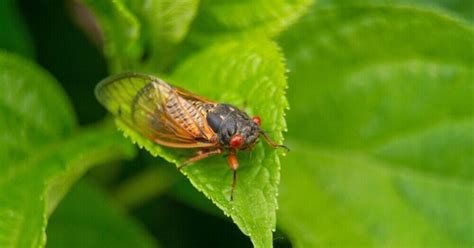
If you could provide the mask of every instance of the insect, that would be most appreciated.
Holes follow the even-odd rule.
[[[109,77],[100,82],[95,89],[95,93],[98,100],[103,105],[114,115],[131,128],[156,144],[170,148],[197,149],[196,155],[190,158],[177,167],[181,169],[195,162],[218,154],[227,153],[228,164],[233,173],[231,196],[233,201],[237,177],[237,170],[239,166],[236,154],[238,150],[250,151],[254,148],[260,136],[274,148],[281,147],[288,149],[286,146],[275,143],[260,127],[261,119],[257,116],[250,118],[246,113],[231,105],[212,101],[177,87],[172,86],[157,78],[149,75],[134,73],[126,73]]]

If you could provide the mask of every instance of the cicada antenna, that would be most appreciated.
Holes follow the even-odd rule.
[[[289,152],[290,150],[287,146],[282,144],[278,144],[270,138],[266,132],[260,129],[259,131],[261,135],[262,135],[266,142],[274,148],[282,148],[286,150],[286,152]]]

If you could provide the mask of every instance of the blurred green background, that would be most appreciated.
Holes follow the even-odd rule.
[[[96,100],[92,92],[98,81],[115,72],[136,69],[168,76],[184,61],[210,44],[242,39],[249,43],[262,37],[275,40],[280,47],[287,67],[289,109],[286,116],[289,131],[283,134],[292,151],[281,159],[281,179],[278,198],[277,229],[272,238],[274,247],[470,247],[474,244],[474,118],[474,0],[416,0],[312,1],[231,1],[224,3],[209,1],[152,1],[120,0],[137,18],[125,17],[107,10],[107,1],[5,0],[0,3],[0,49],[29,58],[54,76],[70,100],[80,127],[108,125],[105,109]],[[48,247],[252,247],[252,242],[238,227],[165,161],[140,150],[135,158],[124,162],[111,158],[97,162],[103,165],[91,170],[67,195],[50,217],[46,233]],[[0,239],[15,247],[40,247],[42,242],[10,241],[9,226],[0,224]],[[162,8],[178,15],[171,17],[164,14],[161,20],[174,17],[186,23],[181,30],[174,20],[157,24],[153,10]],[[37,232],[39,226],[18,230],[20,239]],[[100,25],[89,14],[87,7],[99,12]],[[14,84],[1,76],[4,93]],[[0,205],[13,198],[0,190]],[[8,120],[4,123],[2,135],[8,136]],[[133,22],[142,24],[135,37]],[[10,213],[0,208],[0,218]],[[8,151],[8,142],[2,142],[3,151]],[[3,158],[5,165],[17,160]],[[12,119],[4,112],[1,120]],[[10,168],[0,167],[8,175]],[[280,123],[268,123],[282,128]],[[195,14],[186,12],[192,7]],[[8,182],[8,176],[0,184]]]

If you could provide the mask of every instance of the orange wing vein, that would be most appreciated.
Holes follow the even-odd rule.
[[[206,109],[216,104],[204,98],[195,95],[187,91],[172,86],[157,78],[148,75],[133,73],[126,73],[109,77],[100,82],[97,86],[95,91],[97,99],[103,105],[116,117],[135,131],[158,144],[165,146],[177,148],[188,148],[211,147],[216,146],[215,134],[208,125],[206,119]]]

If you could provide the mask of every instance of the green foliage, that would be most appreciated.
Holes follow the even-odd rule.
[[[338,246],[389,247],[411,246],[420,247],[424,246],[463,247],[473,243],[472,237],[473,221],[472,208],[474,201],[471,196],[474,192],[472,182],[441,177],[428,173],[408,171],[397,167],[390,163],[365,154],[336,151],[329,151],[309,146],[291,143],[298,150],[282,160],[284,166],[278,215],[279,226],[287,233],[297,247]]]
[[[474,2],[467,0],[451,0],[447,1],[443,0],[362,0],[364,1],[356,0],[318,0],[319,6],[329,5],[348,6],[359,4],[384,5],[392,4],[390,5],[405,6],[411,8],[420,8],[437,9],[446,11],[446,13],[439,13],[442,14],[453,14],[466,19],[472,22],[474,19]]]
[[[182,63],[172,75],[173,81],[176,85],[221,102],[229,102],[241,107],[244,103],[249,114],[260,115],[263,121],[262,128],[267,131],[278,143],[282,142],[282,132],[285,128],[284,111],[288,105],[284,96],[286,84],[285,69],[282,58],[275,43],[265,40],[260,41],[252,40],[252,42],[231,42],[215,45],[195,55]],[[279,178],[279,166],[278,151],[264,144],[260,144],[250,153],[238,153],[241,166],[238,171],[238,181],[233,203],[229,200],[231,190],[232,172],[228,167],[225,158],[221,157],[210,158],[192,165],[183,170],[195,187],[213,201],[226,215],[231,216],[244,233],[250,236],[255,246],[260,247],[268,247],[272,241],[271,230],[275,228],[275,211],[277,207],[276,195]],[[195,154],[185,153],[181,150],[166,148],[159,146],[137,133],[119,121],[118,125],[133,141],[144,147],[154,155],[164,157],[169,161],[178,164]],[[262,91],[272,93],[261,95]],[[204,87],[210,83],[213,87]]]
[[[144,32],[148,32],[150,42],[156,43],[158,44],[149,44],[152,46],[157,46],[158,49],[164,43],[178,43],[184,39],[189,29],[190,24],[196,13],[199,4],[199,0],[183,0],[179,1],[163,0],[154,0],[150,1],[138,0],[123,0],[126,4],[141,21],[144,27]]]
[[[200,46],[211,44],[197,54],[191,54],[188,59],[180,62],[172,75],[168,76],[172,83],[214,100],[233,104],[245,108],[249,114],[260,114],[264,122],[264,127],[277,142],[282,142],[282,132],[285,128],[284,111],[288,106],[283,92],[286,86],[284,61],[277,45],[267,40],[266,36],[273,36],[283,29],[304,12],[310,1],[281,1],[271,8],[263,2],[250,2],[223,4],[208,2],[201,3],[200,9],[203,16],[197,16],[191,28],[189,38],[202,36],[203,24],[221,27],[206,35],[209,40],[200,42]],[[275,227],[277,202],[276,198],[279,179],[279,163],[277,152],[261,145],[249,155],[244,153],[238,156],[242,167],[239,171],[237,191],[235,202],[229,202],[231,174],[223,158],[210,159],[192,166],[184,170],[195,187],[206,195],[227,215],[231,216],[244,233],[250,236],[257,247],[268,246],[272,243],[272,231]],[[143,45],[149,54],[144,62],[132,57],[126,61],[137,61],[137,70],[158,73],[168,64],[167,58],[173,55],[173,47],[184,46],[183,39],[188,30],[190,23],[198,4],[194,1],[186,1],[178,7],[165,1],[151,1],[148,6],[139,1],[123,1],[140,22]],[[155,156],[159,155],[171,162],[176,163],[194,155],[180,150],[163,148],[154,144],[128,128],[122,123],[118,122],[119,127],[135,142],[149,150]],[[247,34],[251,39],[239,38],[213,45],[213,41],[225,37],[236,37]],[[217,20],[206,20],[206,10],[215,13]],[[160,28],[172,25],[166,36]],[[157,9],[166,9],[163,16],[155,14]],[[94,5],[87,1],[82,1],[88,6],[100,12]],[[220,11],[221,8],[231,8],[226,12]],[[161,53],[164,45],[167,54]],[[105,42],[115,42],[112,37]],[[272,92],[262,96],[260,92]],[[103,30],[107,29],[108,25],[103,25]]]
[[[2,68],[0,77],[1,111],[0,122],[1,144],[0,148],[3,154],[9,154],[9,156],[2,156],[1,168],[14,169],[10,163],[21,162],[29,152],[40,146],[52,141],[57,140],[66,135],[71,134],[76,121],[72,113],[71,107],[64,94],[53,77],[32,63],[15,55],[3,52],[0,52],[0,68]]]
[[[99,41],[104,54],[108,62],[110,71],[115,72],[135,68],[143,53],[143,47],[141,41],[141,25],[137,19],[124,4],[120,0],[116,1],[106,1],[82,0],[83,3],[87,5],[88,9],[84,8],[83,12],[90,13],[87,15],[83,14],[84,22],[93,22],[92,27],[88,27],[86,31],[90,31],[89,35],[94,39]]]
[[[241,0],[219,1],[203,0],[201,6],[200,11],[193,25],[189,38],[192,43],[199,44],[203,44],[223,38],[231,38],[237,35],[243,35],[254,38],[257,37],[274,36],[285,29],[304,13],[312,2],[311,0],[279,0],[270,2],[265,0]]]
[[[1,160],[0,190],[0,247],[43,247],[46,240],[45,232],[48,216],[53,210],[71,185],[89,168],[94,165],[117,159],[130,158],[134,152],[133,148],[128,144],[115,132],[109,128],[94,128],[73,132],[75,121],[69,104],[56,82],[50,75],[32,63],[14,55],[2,52],[0,56],[0,92],[1,96],[0,113]]]
[[[173,57],[177,52],[177,46],[186,36],[199,6],[199,0],[154,0],[150,1],[138,0],[125,0],[125,2],[140,20],[140,22],[143,27],[143,44],[147,58],[141,61],[143,66],[149,71],[155,71],[159,69],[163,69],[167,65],[174,59]]]
[[[32,40],[21,17],[15,0],[5,0],[0,2],[0,23],[2,26],[2,32],[0,32],[0,48],[10,51],[15,52],[28,57],[33,57],[35,52],[33,47]]]
[[[281,160],[281,186],[280,181],[280,152],[261,141],[253,151],[237,153],[240,163],[234,202],[229,201],[232,175],[224,156],[215,156],[182,169],[183,177],[171,167],[194,155],[194,151],[164,148],[151,142],[118,121],[117,125],[129,139],[108,124],[80,127],[66,95],[53,77],[34,63],[11,53],[0,52],[0,247],[44,247],[47,239],[50,247],[78,246],[97,247],[155,247],[158,243],[121,209],[140,207],[151,198],[173,198],[185,204],[232,221],[252,242],[255,247],[273,247],[275,226],[287,235],[294,247],[472,247],[474,227],[474,117],[474,49],[474,2],[461,0],[371,0],[357,1],[323,0],[314,3],[310,0],[246,0],[242,1],[180,0],[122,0],[106,1],[80,0],[71,5],[78,22],[103,54],[111,74],[123,71],[144,72],[213,100],[232,104],[262,118],[262,126],[278,144],[287,137],[291,152]],[[61,51],[54,55],[41,53],[43,44],[27,32],[16,2],[9,0],[0,3],[0,22],[5,31],[0,36],[0,48],[30,57],[38,50],[40,64],[49,56],[68,61]],[[102,187],[115,193],[112,199],[98,186],[81,182],[60,202],[75,182],[96,164],[112,164],[102,168],[102,177],[92,174]],[[118,160],[128,159],[136,155],[132,142],[162,158],[146,157],[145,152],[132,162],[121,167],[110,166]],[[151,214],[136,213],[152,232],[157,225],[166,230],[167,222],[154,222],[155,208]],[[75,83],[65,89],[88,88],[75,80],[67,79]],[[181,239],[190,234],[180,229],[179,233],[166,232]],[[288,103],[285,94],[287,86],[291,110],[285,118]],[[60,76],[65,72],[57,68],[46,68]],[[225,240],[209,231],[209,239]],[[199,228],[208,230],[210,223],[199,223]],[[194,218],[185,223],[196,226]],[[67,94],[78,97],[72,89]],[[287,119],[289,132],[284,134]]]
[[[153,240],[138,227],[138,223],[120,211],[113,205],[105,194],[98,187],[86,182],[80,182],[74,186],[52,215],[47,228],[48,238],[47,247],[52,248],[56,247],[60,248],[65,247],[85,247],[92,248],[96,247],[100,248],[105,247],[157,247]]]
[[[244,107],[250,115],[260,115],[263,121],[262,128],[267,131],[278,144],[283,142],[282,132],[286,127],[284,112],[287,107],[287,102],[285,96],[286,80],[285,75],[285,66],[277,46],[273,42],[252,40],[253,41],[230,42],[216,45],[203,51],[181,64],[173,75],[175,79],[191,90],[219,101],[232,103]],[[265,144],[261,144],[249,154],[242,153],[238,155],[241,166],[238,172],[238,184],[233,202],[229,202],[229,182],[231,182],[230,171],[225,164],[224,159],[217,159],[211,162],[204,162],[189,167],[186,172],[194,185],[215,202],[226,214],[230,215],[243,232],[251,237],[255,247],[266,247],[271,246],[272,239],[271,230],[275,228],[275,213],[277,206],[277,188],[279,181],[279,167],[278,151]],[[205,168],[213,166],[212,171]],[[203,87],[209,84],[213,87]],[[264,96],[261,92],[268,92]]]
[[[383,246],[468,246],[473,244],[472,235],[474,219],[473,180],[474,123],[473,118],[473,56],[474,30],[470,25],[435,12],[394,6],[359,6],[350,8],[346,6],[316,9],[281,37],[281,43],[286,54],[291,72],[289,80],[289,99],[293,106],[288,118],[293,151],[282,163],[281,209],[278,213],[279,226],[287,232],[297,247],[342,245]],[[314,30],[309,36],[306,30]]]
[[[240,1],[230,2],[187,0],[176,1],[162,0],[145,1],[141,0],[117,0],[112,2],[102,1],[81,0],[96,16],[103,39],[104,52],[107,57],[112,72],[135,70],[143,72],[157,73],[165,70],[169,72],[171,66],[176,64],[178,59],[185,57],[197,49],[196,45],[201,47],[225,37],[230,38],[243,35],[253,38],[256,36],[261,37],[274,36],[283,30],[303,14],[312,1],[308,0],[302,0],[294,1],[282,0],[269,5],[267,1]]]

